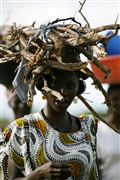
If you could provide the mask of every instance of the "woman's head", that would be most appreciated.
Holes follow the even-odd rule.
[[[19,73],[21,74],[19,75],[24,74],[23,80],[26,86],[28,86],[27,94],[25,98],[24,98],[28,105],[32,105],[33,95],[33,90],[37,83],[37,87],[40,91],[44,85],[43,78],[39,79],[39,82],[37,82],[38,77],[41,76],[49,82],[51,82],[50,78],[52,77],[49,73],[48,78],[45,71],[48,68],[50,72],[54,68],[59,69],[63,69],[67,71],[77,71],[81,70],[83,72],[79,72],[81,78],[79,81],[77,94],[79,93],[80,94],[84,92],[85,86],[84,81],[83,83],[82,78],[83,80],[91,76],[96,85],[98,81],[95,81],[94,74],[87,68],[87,64],[89,64],[85,61],[82,61],[83,57],[90,57],[87,59],[91,59],[90,52],[93,57],[92,46],[86,44],[86,40],[84,43],[85,38],[82,38],[82,34],[79,25],[81,24],[75,24],[71,26],[70,24],[58,24],[54,22],[54,23],[46,25],[47,26],[41,26],[40,30],[31,36],[28,42],[26,50],[28,50],[24,54],[23,66],[25,67],[24,73]],[[82,41],[79,41],[81,37]],[[18,94],[22,94],[21,92]],[[84,35],[85,31],[83,34]]]
[[[63,96],[63,100],[61,101],[60,101],[54,96],[49,93],[45,93],[45,95],[49,105],[54,109],[57,111],[66,110],[72,102],[75,97],[79,92],[79,94],[83,92],[84,92],[85,88],[85,84],[80,78],[82,75],[82,73],[76,72],[65,71],[56,69],[53,69],[51,73],[48,75],[44,76],[44,77],[47,82],[48,87],[53,90],[58,92]],[[43,81],[42,83],[41,79],[39,80],[38,81],[37,88],[42,91]]]
[[[110,85],[107,92],[108,96],[109,100],[110,98],[111,105],[113,109],[113,110],[115,113],[119,113],[120,115],[120,84],[116,84],[114,85]]]

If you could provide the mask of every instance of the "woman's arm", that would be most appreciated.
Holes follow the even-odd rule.
[[[13,160],[9,158],[8,161],[8,170],[9,180],[17,180],[24,179],[24,175],[22,173],[16,166],[16,165]],[[19,177],[21,178],[16,178]]]
[[[61,180],[62,179],[66,179],[72,175],[72,172],[68,165],[58,162],[48,162],[35,169],[32,173],[25,177],[22,173],[16,166],[13,160],[9,158],[8,163],[8,170],[9,180],[34,180],[32,179],[39,180],[43,180],[47,178],[49,179],[53,178],[52,179],[56,178]]]

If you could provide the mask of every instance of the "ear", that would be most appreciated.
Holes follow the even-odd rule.
[[[81,71],[79,71],[79,77],[84,80],[86,80],[89,76]]]
[[[78,94],[81,94],[85,91],[86,87],[86,83],[82,80],[79,80],[78,91],[77,95]]]

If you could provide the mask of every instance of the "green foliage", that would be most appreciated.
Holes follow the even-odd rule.
[[[3,128],[7,127],[10,122],[6,119],[0,119],[0,129],[5,129]]]

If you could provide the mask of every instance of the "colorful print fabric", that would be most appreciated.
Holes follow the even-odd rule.
[[[22,118],[18,119],[11,123],[9,127],[5,129],[4,134],[4,143],[0,148],[0,173],[4,180],[8,179],[7,168],[7,158],[10,157],[13,159],[17,166],[25,176],[26,176],[39,166],[49,161],[58,161],[63,162],[69,164],[72,169],[75,175],[67,179],[72,180],[95,180],[99,179],[98,177],[96,161],[96,120],[91,116],[81,116],[79,119],[81,124],[81,128],[78,132],[70,133],[59,132],[51,127],[43,118],[41,113],[36,113],[34,114],[27,115]]]

